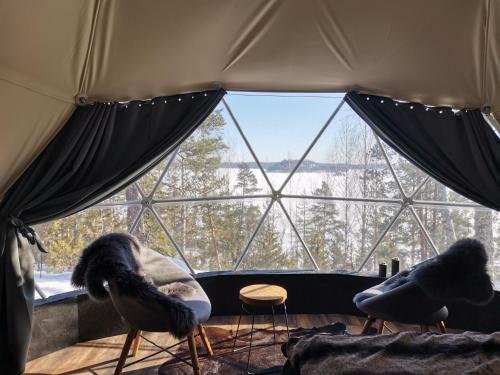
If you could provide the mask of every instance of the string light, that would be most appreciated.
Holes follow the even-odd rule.
[[[414,109],[414,106],[412,105],[411,104],[410,109]]]
[[[380,103],[384,103],[384,100],[381,100]]]

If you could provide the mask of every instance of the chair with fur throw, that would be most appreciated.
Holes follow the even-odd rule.
[[[195,375],[200,373],[196,346],[193,331],[197,327],[208,355],[213,354],[210,344],[202,325],[211,315],[211,305],[207,296],[197,281],[169,258],[141,245],[135,237],[124,233],[113,233],[102,236],[84,249],[72,276],[72,282],[76,287],[87,288],[89,296],[95,300],[103,300],[110,297],[115,308],[130,328],[114,375],[121,373],[130,349],[134,342],[133,353],[134,357],[139,349],[142,331],[157,332],[169,332],[179,339],[187,336],[193,369]],[[108,288],[104,287],[107,281]]]
[[[362,333],[367,333],[369,329],[376,319],[380,320],[378,328],[379,333],[383,332],[385,321],[394,321],[421,326],[422,331],[427,331],[430,325],[436,325],[442,333],[446,332],[444,321],[448,316],[448,311],[445,305],[450,302],[466,302],[471,304],[482,305],[490,302],[494,293],[491,280],[486,269],[488,257],[482,243],[473,239],[462,239],[453,244],[447,251],[433,258],[418,264],[409,270],[403,271],[388,279],[384,282],[355,295],[353,301],[359,309],[368,315]]]

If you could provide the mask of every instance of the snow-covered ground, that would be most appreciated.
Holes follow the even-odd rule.
[[[35,282],[42,290],[46,295],[48,297],[59,294],[69,292],[76,289],[70,283],[72,272],[65,272],[56,274],[43,271],[35,271]],[[189,270],[183,261],[179,259],[175,258],[171,258],[175,263],[184,269],[189,273]],[[35,292],[35,298],[38,299],[42,297]]]
[[[53,274],[43,271],[41,272],[35,272],[35,281],[37,284],[47,296],[50,296],[67,292],[71,291],[75,289],[70,282],[71,276],[71,272],[65,272],[58,274]],[[36,298],[41,298],[37,292],[36,294]]]

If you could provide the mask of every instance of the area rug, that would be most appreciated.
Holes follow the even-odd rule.
[[[205,327],[211,342],[214,353],[214,357],[208,357],[204,351],[200,341],[198,339],[198,347],[201,373],[208,375],[244,374],[246,367],[248,355],[248,349],[244,349],[249,343],[249,332],[242,332],[235,345],[235,352],[233,352],[233,339],[232,332],[218,327]],[[259,347],[259,346],[252,348],[250,362],[251,366],[250,371],[258,371],[272,368],[279,374],[286,359],[283,355],[280,348],[281,344],[286,343],[288,337],[286,331],[280,330],[276,332],[277,345]],[[157,372],[161,375],[176,375],[187,374],[192,375],[193,371],[191,367],[176,360],[172,359],[163,364]],[[252,345],[260,345],[273,343],[273,332],[271,328],[262,330],[254,331]],[[187,344],[182,344],[175,353],[190,361]]]
[[[209,358],[205,353],[200,342],[198,342],[201,372],[205,375],[226,375],[246,374],[246,367],[248,356],[248,346],[250,339],[249,330],[240,333],[233,353],[233,332],[217,327],[206,327],[207,334],[210,338],[215,355]],[[288,342],[288,336],[286,330],[276,330],[276,345],[260,346],[258,345],[272,344],[274,339],[272,329],[263,329],[254,331],[252,345],[256,345],[251,352],[249,372],[268,371],[280,375],[286,359],[281,348]],[[172,359],[162,364],[157,372],[161,375],[192,375],[192,368],[176,360]],[[290,336],[296,338],[321,331],[330,333],[343,332],[346,328],[344,324],[338,323],[311,330],[298,329],[290,330]],[[182,344],[175,353],[189,360],[189,354],[187,344]]]

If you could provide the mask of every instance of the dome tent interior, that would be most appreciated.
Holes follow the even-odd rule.
[[[182,1],[157,2],[109,1],[81,1],[62,2],[57,1],[20,3],[13,1],[2,1],[2,55],[1,66],[2,130],[9,141],[2,150],[1,191],[5,191],[62,126],[74,109],[77,96],[87,97],[89,102],[140,100],[157,96],[213,89],[216,82],[226,90],[347,92],[354,90],[437,106],[460,108],[482,108],[488,105],[494,114],[500,104],[499,91],[500,79],[497,72],[500,9],[497,1],[477,0],[457,5],[456,1],[425,1],[412,4],[395,1],[366,2],[314,1],[218,1],[193,5]]]
[[[2,107],[0,114],[0,197],[2,291],[12,287],[29,302],[23,309],[30,315],[33,274],[25,253],[42,242],[28,225],[59,219],[102,202],[151,171],[184,143],[219,105],[224,105],[237,122],[238,113],[231,114],[231,100],[222,99],[225,93],[305,93],[351,93],[344,99],[383,141],[435,179],[470,199],[497,211],[500,207],[494,191],[500,187],[500,128],[496,120],[500,114],[498,62],[500,58],[500,5],[494,0],[405,2],[388,0],[375,2],[330,0],[318,1],[283,0],[187,2],[183,1],[20,1],[0,0],[0,96]],[[60,201],[52,197],[45,202],[50,215],[31,215],[30,210],[44,205],[44,197],[32,197],[37,178],[49,189],[58,182],[43,179],[45,169],[58,162],[57,154],[65,154],[77,166],[82,156],[70,157],[87,146],[78,143],[85,135],[88,148],[92,148],[90,129],[125,124],[129,135],[151,119],[138,113],[142,104],[154,116],[150,131],[163,141],[153,145],[143,142],[141,153],[131,154],[120,172],[97,188],[87,180],[76,178],[89,184],[86,198],[67,195]],[[378,283],[381,279],[351,275],[321,275],[312,255],[312,270],[292,275],[255,272],[237,274],[243,255],[232,272],[201,275],[199,279],[212,301],[214,314],[238,314],[237,297],[230,304],[222,296],[246,282],[273,281],[298,291],[300,283],[322,284],[317,278],[326,277],[331,286],[344,285],[345,292],[329,291],[340,304],[291,302],[291,309],[298,312],[355,313],[351,300],[355,292]],[[420,132],[410,133],[427,121],[430,130],[443,110],[447,111],[443,125],[472,129],[453,138],[465,148],[484,148],[484,152],[471,151],[472,166],[463,170],[422,157],[422,148],[412,148],[411,140],[417,141]],[[497,292],[492,307],[475,310],[459,305],[453,318],[460,324],[478,311],[492,317],[499,298]],[[150,109],[157,100],[184,100],[176,115]],[[484,317],[484,324],[472,323],[472,328],[491,332],[500,330],[498,319]],[[6,293],[1,294],[0,307],[3,328],[12,322]],[[410,110],[436,108],[433,119],[411,121]],[[20,373],[27,354],[15,353],[19,358],[7,373]],[[28,337],[31,323],[24,327],[9,329],[9,335]],[[154,133],[154,122],[167,123],[176,131]],[[374,102],[403,106],[391,115]],[[281,204],[272,183],[263,196]],[[403,195],[401,207],[413,210],[413,197]],[[3,233],[10,233],[25,242],[15,249],[7,244],[15,238]],[[465,171],[475,171],[483,184],[473,184]],[[10,338],[1,344],[27,350],[27,344],[13,344]],[[137,196],[147,209],[149,196]],[[123,110],[134,103],[139,105],[128,114]],[[121,136],[116,126],[107,137]],[[87,337],[106,336],[96,332]],[[450,156],[456,150],[450,142]],[[252,153],[252,144],[243,138]],[[425,155],[434,155],[430,146]],[[75,144],[67,146],[73,136]]]

